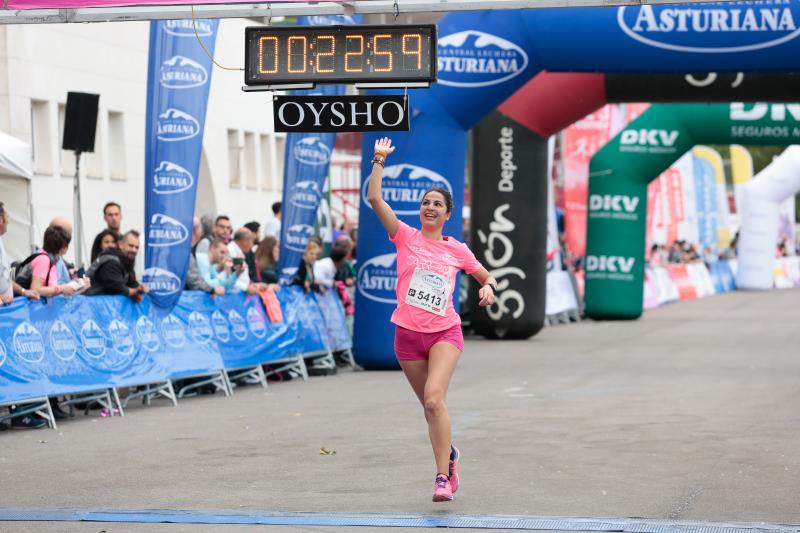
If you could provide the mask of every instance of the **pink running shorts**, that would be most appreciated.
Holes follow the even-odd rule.
[[[396,326],[394,345],[395,353],[398,360],[403,361],[409,361],[428,360],[430,348],[438,342],[445,342],[450,344],[463,351],[464,344],[461,324],[457,324],[443,331],[427,333],[409,330],[400,326]]]

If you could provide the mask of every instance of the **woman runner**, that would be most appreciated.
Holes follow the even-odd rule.
[[[478,261],[466,245],[442,234],[443,225],[450,218],[453,206],[450,192],[434,186],[424,194],[420,207],[421,231],[400,221],[382,197],[382,177],[386,159],[394,150],[389,137],[376,140],[368,189],[368,200],[397,248],[397,307],[391,318],[396,327],[394,346],[397,359],[418,399],[423,405],[436,465],[433,502],[451,501],[459,483],[457,467],[461,452],[451,442],[451,424],[445,401],[449,383],[463,348],[461,321],[453,306],[452,297],[457,272],[462,269],[474,277],[481,286],[478,294],[481,307],[493,304],[497,281]]]

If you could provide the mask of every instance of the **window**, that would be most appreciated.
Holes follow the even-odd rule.
[[[126,142],[124,124],[124,117],[122,112],[109,111],[108,116],[108,140],[109,150],[110,176],[112,180],[127,180],[126,152]]]
[[[104,133],[104,129],[106,125],[104,119],[104,112],[98,111],[94,148],[94,152],[83,154],[82,158],[85,162],[87,172],[86,173],[87,177],[103,179],[106,174],[104,166],[105,146],[104,141],[105,137]]]
[[[229,183],[230,187],[240,188],[242,181],[241,177],[242,171],[242,166],[241,162],[242,158],[242,148],[239,141],[239,131],[230,129],[227,131],[228,147],[229,171]]]
[[[275,182],[275,188],[278,192],[283,190],[284,172],[285,152],[286,136],[281,136],[275,138],[275,170],[276,172],[274,176]]]
[[[63,142],[64,135],[65,113],[66,105],[62,103],[58,103],[58,135],[57,140],[59,148],[59,153],[60,173],[62,177],[75,177],[75,155],[72,151],[60,149]]]
[[[31,100],[31,143],[33,155],[34,171],[38,174],[49,175],[53,175],[53,168],[52,143],[53,139],[50,121],[50,110],[49,101]]]
[[[273,151],[274,146],[272,142],[273,136],[271,135],[262,134],[260,137],[260,156],[261,170],[260,174],[261,178],[262,189],[269,190],[274,190],[274,171],[273,164],[274,160]]]
[[[255,134],[251,132],[244,132],[244,154],[245,175],[246,185],[248,189],[258,189],[258,176],[256,168],[256,151]]]

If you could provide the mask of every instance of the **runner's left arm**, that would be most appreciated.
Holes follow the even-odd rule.
[[[485,269],[487,268],[481,266],[481,268],[470,275],[480,284],[479,295],[479,305],[483,307],[489,306],[493,304],[495,299],[495,293],[497,289],[497,280]]]

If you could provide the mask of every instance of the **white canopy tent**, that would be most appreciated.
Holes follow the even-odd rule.
[[[742,186],[742,210],[741,227],[738,245],[738,261],[737,286],[742,289],[753,289],[768,290],[773,288],[773,275],[778,235],[780,205],[785,200],[800,191],[800,146],[794,145],[788,148],[752,180]]]
[[[30,145],[0,131],[0,199],[9,215],[10,221],[7,233],[3,237],[3,242],[9,258],[13,260],[22,260],[32,252],[33,239],[33,211],[31,191],[32,169],[32,154]]]

